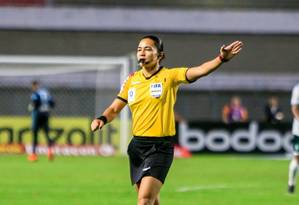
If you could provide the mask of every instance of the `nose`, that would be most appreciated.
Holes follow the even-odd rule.
[[[145,50],[144,49],[140,49],[139,51],[138,49],[138,54],[141,55],[145,55]]]
[[[141,52],[137,54],[137,58],[140,59],[145,59],[146,57],[144,52]]]

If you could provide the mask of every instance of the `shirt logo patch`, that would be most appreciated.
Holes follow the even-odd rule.
[[[162,94],[163,89],[162,87],[162,83],[152,83],[150,86],[150,93],[152,97],[159,98]]]
[[[132,88],[128,90],[128,101],[129,103],[135,101],[135,98],[136,92],[135,88]]]

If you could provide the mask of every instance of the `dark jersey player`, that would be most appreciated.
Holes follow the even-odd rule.
[[[32,83],[32,87],[31,102],[29,106],[31,111],[32,119],[32,132],[33,136],[32,145],[32,153],[28,156],[28,160],[31,161],[37,161],[38,157],[36,153],[36,149],[38,144],[38,132],[41,128],[44,132],[46,137],[48,148],[48,158],[49,160],[53,160],[52,142],[49,136],[49,121],[50,111],[55,105],[54,101],[48,90],[44,88],[40,88],[38,83],[37,81],[33,81]]]

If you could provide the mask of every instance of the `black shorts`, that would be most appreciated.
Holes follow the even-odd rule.
[[[164,183],[166,177],[173,160],[174,152],[174,148],[173,137],[133,137],[128,147],[128,152],[130,164],[130,173],[132,185],[140,182],[141,179],[145,176],[151,176],[155,178]]]

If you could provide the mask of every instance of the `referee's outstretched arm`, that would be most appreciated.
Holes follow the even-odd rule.
[[[93,120],[91,124],[91,129],[92,131],[96,131],[97,129],[101,129],[105,124],[112,121],[118,114],[126,105],[126,103],[121,100],[117,98],[116,98],[108,108],[103,112],[102,116],[99,117]]]
[[[207,75],[217,69],[223,62],[227,62],[241,51],[243,44],[241,41],[236,41],[227,46],[224,45],[221,47],[219,56],[218,56],[212,60],[206,62],[198,66],[189,68],[187,71],[186,76],[189,81],[195,81],[200,78]]]

